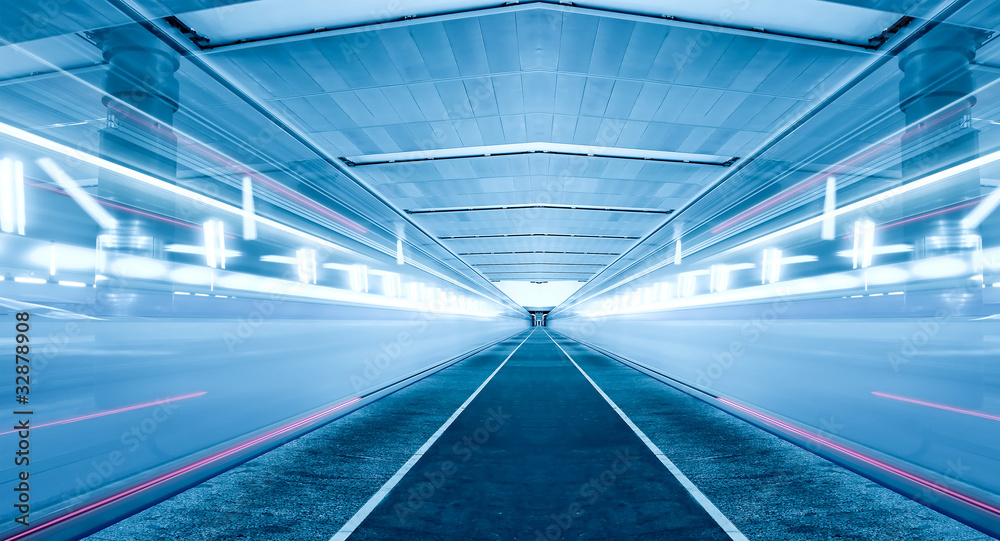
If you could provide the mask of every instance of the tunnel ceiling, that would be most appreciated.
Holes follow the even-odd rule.
[[[571,5],[535,2],[499,6],[489,2],[442,0],[380,4],[336,2],[152,0],[117,3],[177,28],[220,73],[326,155],[491,281],[589,281],[703,192],[859,71],[907,19],[900,14],[849,3],[791,0],[760,4],[717,0],[695,4],[640,1],[601,1]],[[99,86],[103,70],[100,51],[86,32],[127,22],[119,10],[88,0],[87,9],[63,11],[47,32],[19,44],[58,65],[0,64],[0,91],[12,104],[28,95],[48,95],[55,104],[68,100],[43,76],[47,68],[67,69]],[[237,126],[248,104],[231,95],[208,94],[197,82],[205,77],[183,67],[181,105],[187,116],[219,118]],[[289,147],[268,149],[287,162],[315,159],[307,150]],[[94,109],[81,115],[99,123],[104,114],[100,102],[73,107]],[[46,127],[42,111],[25,112],[24,125]],[[17,15],[0,24],[4,36],[16,35]],[[40,9],[40,1],[16,6],[21,18]]]

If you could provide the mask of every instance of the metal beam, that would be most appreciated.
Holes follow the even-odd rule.
[[[490,238],[508,238],[531,237],[548,237],[571,238],[605,239],[628,240],[635,240],[641,238],[637,236],[592,235],[576,234],[527,233],[520,234],[501,234],[479,235],[447,236],[437,237],[441,240],[460,240]]]
[[[823,39],[769,31],[765,29],[739,27],[632,12],[599,8],[582,7],[538,0],[532,2],[518,3],[489,8],[456,11],[429,15],[408,17],[372,23],[314,29],[310,28],[304,31],[285,35],[255,38],[250,37],[235,43],[212,44],[200,45],[204,38],[200,36],[185,35],[193,45],[208,53],[247,49],[259,46],[294,42],[313,38],[364,33],[376,33],[383,30],[410,26],[414,24],[446,21],[505,13],[542,9],[610,18],[704,31],[709,31],[833,49],[865,54],[876,54],[883,44],[909,23],[909,17],[903,17],[880,36],[875,36],[867,44],[851,44],[832,39]]]
[[[593,211],[627,213],[672,214],[674,209],[659,209],[616,207],[583,206],[579,205],[546,204],[517,204],[513,205],[491,206],[414,209],[404,210],[408,214],[460,213],[483,211],[532,209],[552,209]]]

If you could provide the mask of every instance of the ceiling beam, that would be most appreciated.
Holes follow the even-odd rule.
[[[737,161],[739,157],[651,150],[573,144],[544,142],[529,142],[444,149],[437,149],[341,157],[340,160],[351,167],[457,159],[516,156],[537,154],[600,158],[608,158],[729,167]]]
[[[495,7],[464,10],[417,16],[409,16],[363,24],[355,24],[338,27],[312,28],[279,36],[256,37],[250,36],[236,42],[212,44],[186,26],[183,21],[183,14],[170,18],[182,27],[183,34],[197,47],[207,53],[246,49],[260,46],[293,42],[321,37],[367,33],[376,33],[383,30],[433,22],[440,22],[505,13],[542,9],[675,27],[766,39],[797,44],[801,44],[857,53],[876,54],[883,45],[911,21],[910,17],[902,17],[879,35],[871,37],[866,44],[852,44],[833,39],[825,39],[771,31],[761,28],[751,28],[680,19],[668,15],[660,16],[628,11],[574,6],[550,1],[537,0],[529,2],[508,4]]]
[[[617,207],[607,207],[576,205],[548,204],[516,204],[512,205],[440,208],[418,209],[409,209],[404,211],[408,214],[462,213],[470,212],[506,210],[535,209],[549,209],[595,211],[625,213],[671,214],[674,209],[660,209]]]
[[[459,256],[483,256],[506,255],[548,254],[557,255],[577,255],[600,256],[617,256],[621,255],[620,253],[602,252],[584,252],[562,251],[499,251],[495,252],[474,252],[458,253]]]
[[[517,233],[515,234],[497,234],[475,235],[441,236],[437,239],[444,240],[462,240],[473,239],[498,238],[544,237],[571,238],[605,239],[626,240],[635,240],[641,238],[637,236],[594,235],[576,234],[531,233]]]

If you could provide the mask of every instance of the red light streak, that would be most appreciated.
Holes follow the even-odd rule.
[[[957,408],[953,407],[894,395],[874,391],[870,394],[881,397],[910,403],[942,410],[974,416],[996,421],[1000,421],[1000,416],[991,415],[979,412]]]
[[[200,392],[151,402],[87,415],[79,417],[37,425],[31,427],[30,430],[36,430],[43,427],[66,424],[110,415],[154,406],[177,401],[197,397],[206,394],[206,392]],[[17,432],[17,429],[0,433],[0,435],[11,434]]]
[[[907,472],[896,467],[838,444],[832,441],[815,435],[724,398],[719,397],[718,400],[730,406],[773,425],[840,452],[858,460],[904,478],[908,480],[952,497],[963,502],[996,515],[1000,515],[1000,509],[923,478]]]
[[[44,529],[51,527],[101,507],[120,500],[146,489],[237,453],[265,440],[284,434],[309,423],[321,417],[361,400],[360,396],[327,409],[296,422],[252,439],[244,443],[202,459],[194,463],[146,482],[134,487],[56,518],[43,524],[22,532],[9,538],[9,541],[20,539]]]

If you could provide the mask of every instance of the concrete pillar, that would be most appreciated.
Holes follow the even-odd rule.
[[[104,57],[108,64],[103,102],[107,109],[107,126],[102,131],[101,156],[169,180],[176,176],[176,155],[177,141],[172,130],[174,113],[178,110],[179,86],[175,74],[179,67],[178,53],[137,24],[104,31],[99,37]]]
[[[900,100],[899,107],[905,116],[906,130],[901,142],[902,180],[904,184],[979,156],[978,131],[972,127],[972,109],[976,103],[972,63],[982,37],[978,31],[942,23],[931,30],[900,54],[899,63],[903,76],[899,86]],[[952,254],[972,266],[979,260],[974,254],[980,249],[979,232],[962,228],[960,220],[968,212],[956,211],[906,224],[895,233],[903,237],[898,241],[914,244],[914,258],[918,260]],[[919,215],[930,210],[950,206],[981,195],[979,171],[972,171],[943,181],[903,203],[901,209],[906,216]],[[978,313],[982,307],[982,295],[979,283],[957,284],[953,281],[930,294],[914,297],[908,308],[921,311],[942,309],[955,316]],[[977,274],[970,269],[969,275]]]
[[[102,157],[171,182],[176,182],[177,139],[173,132],[174,114],[178,111],[179,85],[175,75],[180,65],[177,53],[140,25],[128,25],[99,32],[96,36],[108,65],[104,87],[106,94],[102,100],[107,110],[107,125],[101,132],[100,152]],[[173,243],[175,232],[171,226],[159,224],[125,210],[108,208],[118,222],[118,228],[101,232],[98,243],[105,265],[101,272],[108,278],[97,282],[98,305],[104,315],[143,315],[169,312],[172,302],[170,291],[152,291],[147,281],[153,278],[138,278],[130,274],[120,262],[140,258],[163,259],[163,245]],[[98,193],[101,197],[141,208],[164,209],[163,194],[154,192],[135,181],[101,170],[98,180]]]

